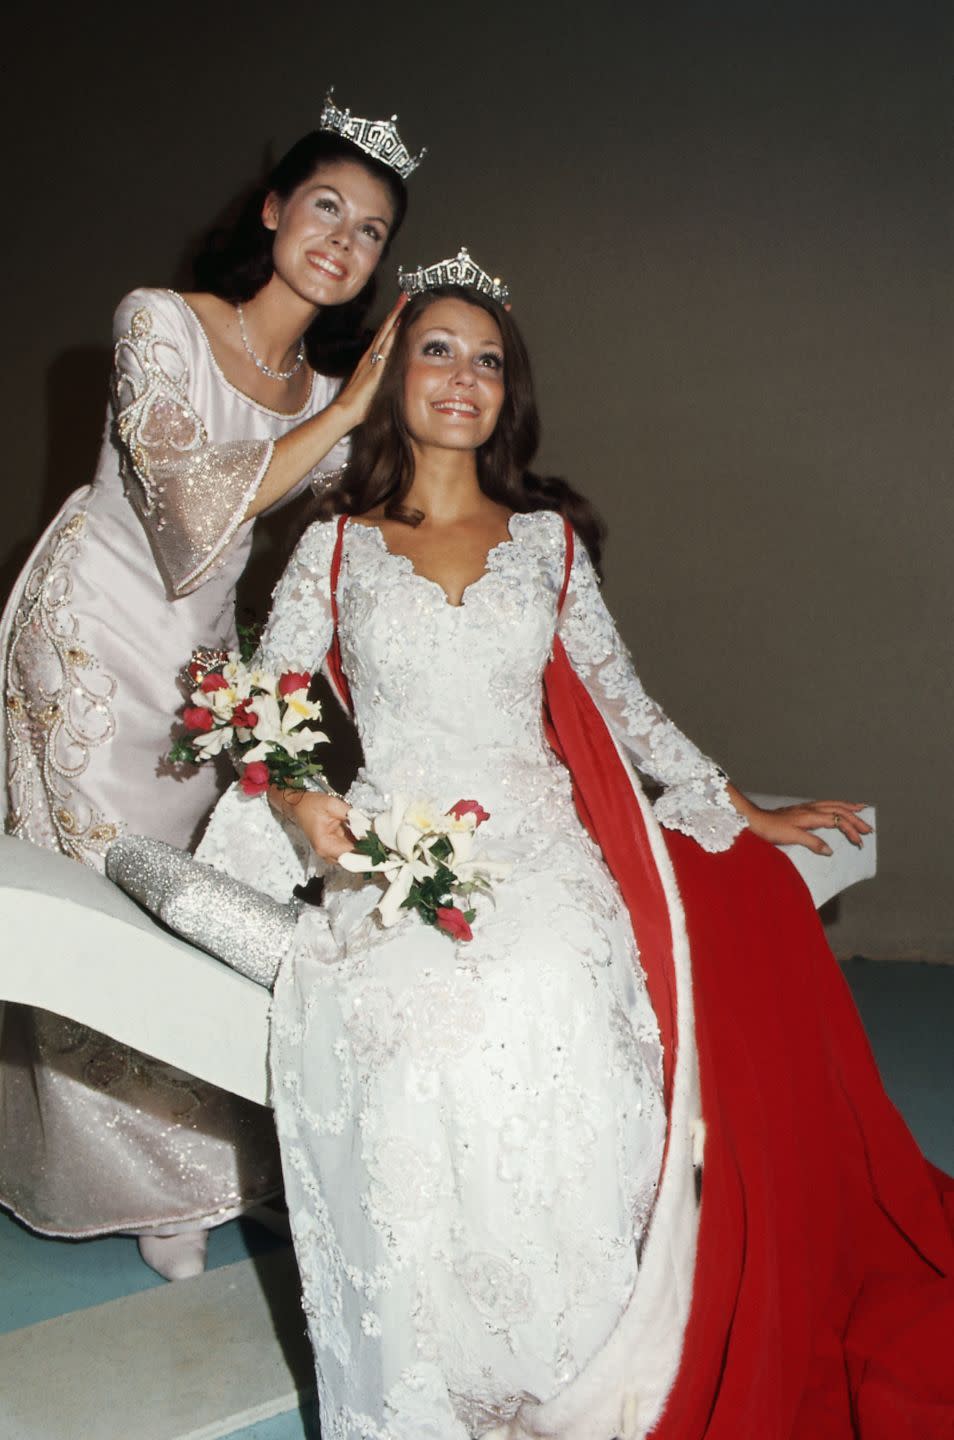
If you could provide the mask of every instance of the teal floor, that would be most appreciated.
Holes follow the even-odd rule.
[[[134,1238],[114,1237],[85,1241],[41,1239],[0,1211],[0,1274],[3,1278],[0,1334],[167,1283],[141,1261]],[[211,1269],[243,1260],[285,1244],[261,1226],[245,1221],[234,1221],[210,1232],[208,1264]]]
[[[888,1090],[928,1156],[943,1169],[954,1170],[954,966],[872,962],[855,959],[844,968],[872,1042]],[[141,1263],[134,1240],[123,1238],[70,1242],[41,1239],[0,1213],[0,1275],[2,1279],[1,1331],[14,1329],[164,1283]],[[259,1226],[239,1220],[216,1229],[210,1237],[209,1265],[219,1267],[283,1244]],[[227,1440],[315,1440],[315,1432],[302,1414],[296,1411],[232,1434]]]

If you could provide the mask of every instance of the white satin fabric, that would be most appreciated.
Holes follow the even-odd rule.
[[[284,415],[246,397],[224,378],[197,317],[174,291],[143,289],[126,296],[116,311],[111,401],[95,481],[72,494],[39,541],[6,606],[0,631],[6,722],[6,767],[0,798],[8,832],[100,869],[110,841],[122,832],[145,833],[188,848],[224,784],[211,766],[184,773],[165,761],[185,691],[178,676],[196,647],[235,644],[234,589],[249,556],[252,525],[243,514],[267,467],[274,439],[328,404],[339,383],[316,375],[307,404],[297,415]],[[265,1112],[80,1026],[41,1011],[9,1006],[3,1024],[0,1079],[0,1201],[39,1231],[72,1235],[218,1221],[277,1188],[280,1182],[270,1119]],[[343,463],[340,449],[321,462],[328,469]]]

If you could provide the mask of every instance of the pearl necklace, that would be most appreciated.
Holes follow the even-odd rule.
[[[298,373],[305,359],[305,347],[304,338],[300,338],[297,356],[295,362],[291,368],[285,371],[279,371],[271,368],[256,354],[250,343],[246,330],[242,305],[237,303],[236,308],[242,342],[247,353],[258,369],[269,378],[278,381],[288,381]]]

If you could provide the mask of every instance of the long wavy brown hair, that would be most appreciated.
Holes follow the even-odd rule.
[[[403,312],[399,332],[365,422],[354,432],[350,462],[342,483],[321,501],[320,513],[324,519],[336,513],[361,515],[381,506],[386,517],[416,526],[425,516],[405,504],[414,478],[414,456],[404,414],[404,382],[408,359],[408,335],[416,320],[439,298],[457,298],[490,314],[500,330],[504,355],[505,398],[494,432],[476,452],[478,480],[484,495],[518,513],[553,510],[568,518],[599,570],[604,527],[591,503],[563,479],[536,475],[530,468],[539,444],[540,426],[528,351],[514,319],[508,311],[488,297],[464,287],[443,286],[413,297]]]

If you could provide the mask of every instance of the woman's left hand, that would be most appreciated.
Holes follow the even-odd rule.
[[[341,389],[330,407],[346,415],[349,430],[361,424],[365,419],[372,399],[378,387],[388,357],[395,342],[401,313],[408,301],[408,296],[402,293],[376,333],[372,342],[347,382]]]
[[[856,847],[861,848],[863,835],[872,833],[872,827],[859,816],[864,804],[837,800],[820,800],[785,806],[772,810],[764,809],[741,797],[745,804],[737,804],[752,831],[761,838],[778,845],[801,845],[819,854],[831,855],[831,848],[815,830],[837,829]]]

